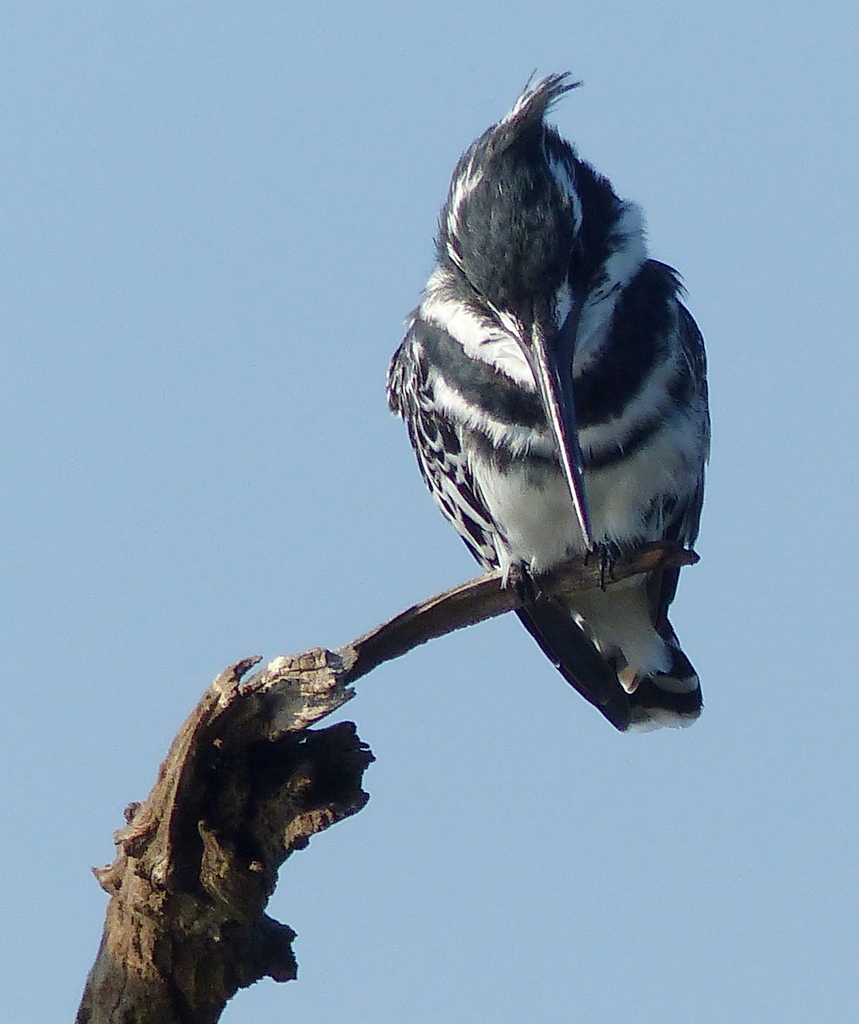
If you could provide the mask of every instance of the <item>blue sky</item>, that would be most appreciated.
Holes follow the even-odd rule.
[[[12,3],[2,32],[2,392],[5,675],[0,810],[0,996],[13,1024],[71,1019],[100,936],[105,901],[88,868],[110,860],[124,805],[146,795],[172,736],[211,678],[239,657],[339,645],[412,602],[474,574],[470,558],[425,494],[402,428],[385,409],[384,371],[432,264],[432,238],[450,173],[463,147],[507,109],[531,72],[570,70],[586,84],[556,109],[558,127],[622,194],[644,205],[652,255],[679,268],[709,347],[715,441],[697,567],[685,572],[673,619],[705,687],[706,714],[692,729],[621,737],[565,685],[512,617],[445,638],[371,675],[345,711],[379,758],[365,777],[371,804],[292,859],[269,909],[297,930],[298,983],[263,983],[233,1000],[224,1021],[423,1022],[853,1022],[859,1009],[854,959],[859,933],[855,652],[856,615],[857,145],[856,5],[822,3],[424,3],[48,3]]]

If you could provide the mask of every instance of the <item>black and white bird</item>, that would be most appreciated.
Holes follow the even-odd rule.
[[[387,392],[391,409],[405,420],[422,475],[438,505],[483,567],[535,573],[592,550],[605,559],[648,542],[671,539],[690,546],[697,535],[709,441],[705,353],[699,329],[680,299],[681,284],[675,270],[648,257],[642,214],[636,205],[626,201],[544,120],[553,103],[577,85],[565,72],[530,83],[507,115],[478,138],[459,160],[440,219],[436,266],[390,367]],[[519,617],[565,678],[620,730],[689,724],[701,713],[699,677],[681,648],[667,615],[677,587],[679,569],[667,569],[575,595],[567,603],[536,593]]]

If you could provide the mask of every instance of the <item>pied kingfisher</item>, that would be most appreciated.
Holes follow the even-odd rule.
[[[609,181],[584,162],[544,119],[555,100],[578,85],[564,72],[530,83],[506,116],[474,142],[457,163],[440,220],[436,265],[388,373],[388,400],[393,411],[405,419],[422,475],[437,503],[483,567],[540,572],[572,557],[595,551],[604,560],[647,542],[673,539],[690,545],[697,535],[709,438],[705,353],[698,327],[680,300],[681,284],[674,269],[648,258],[642,215],[636,204],[619,199]],[[560,600],[533,593],[519,617],[565,678],[620,730],[692,723],[702,708],[699,681],[666,616],[677,586],[679,569],[667,569]]]

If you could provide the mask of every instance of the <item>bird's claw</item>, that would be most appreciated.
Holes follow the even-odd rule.
[[[539,593],[537,586],[530,571],[524,562],[517,562],[511,564],[505,571],[502,581],[502,588],[512,588],[524,604],[533,604]]]
[[[597,545],[592,551],[586,553],[584,561],[587,566],[594,559],[599,559],[599,583],[601,590],[605,591],[610,583],[615,581],[614,568],[619,553],[615,546],[607,543]]]

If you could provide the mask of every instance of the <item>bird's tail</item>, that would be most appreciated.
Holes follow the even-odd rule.
[[[698,676],[688,658],[680,648],[677,639],[666,620],[670,635],[663,637],[671,659],[671,664],[667,671],[655,673],[638,678],[636,687],[630,695],[631,717],[631,728],[637,731],[645,731],[665,726],[680,727],[692,724],[700,715],[703,707],[702,693]]]
[[[518,615],[526,628],[569,684],[604,715],[620,731],[644,731],[665,726],[681,726],[691,724],[700,714],[702,707],[701,689],[693,667],[678,645],[674,634],[664,637],[672,659],[669,670],[637,678],[631,692],[622,685],[615,662],[603,656],[585,631],[576,623],[569,610],[553,598],[537,594]]]
[[[589,638],[573,619],[569,611],[553,598],[537,594],[526,608],[517,612],[521,620],[546,655],[568,682],[588,701],[593,705],[620,731],[627,730],[632,722],[630,698],[620,683],[616,673],[599,653]]]

